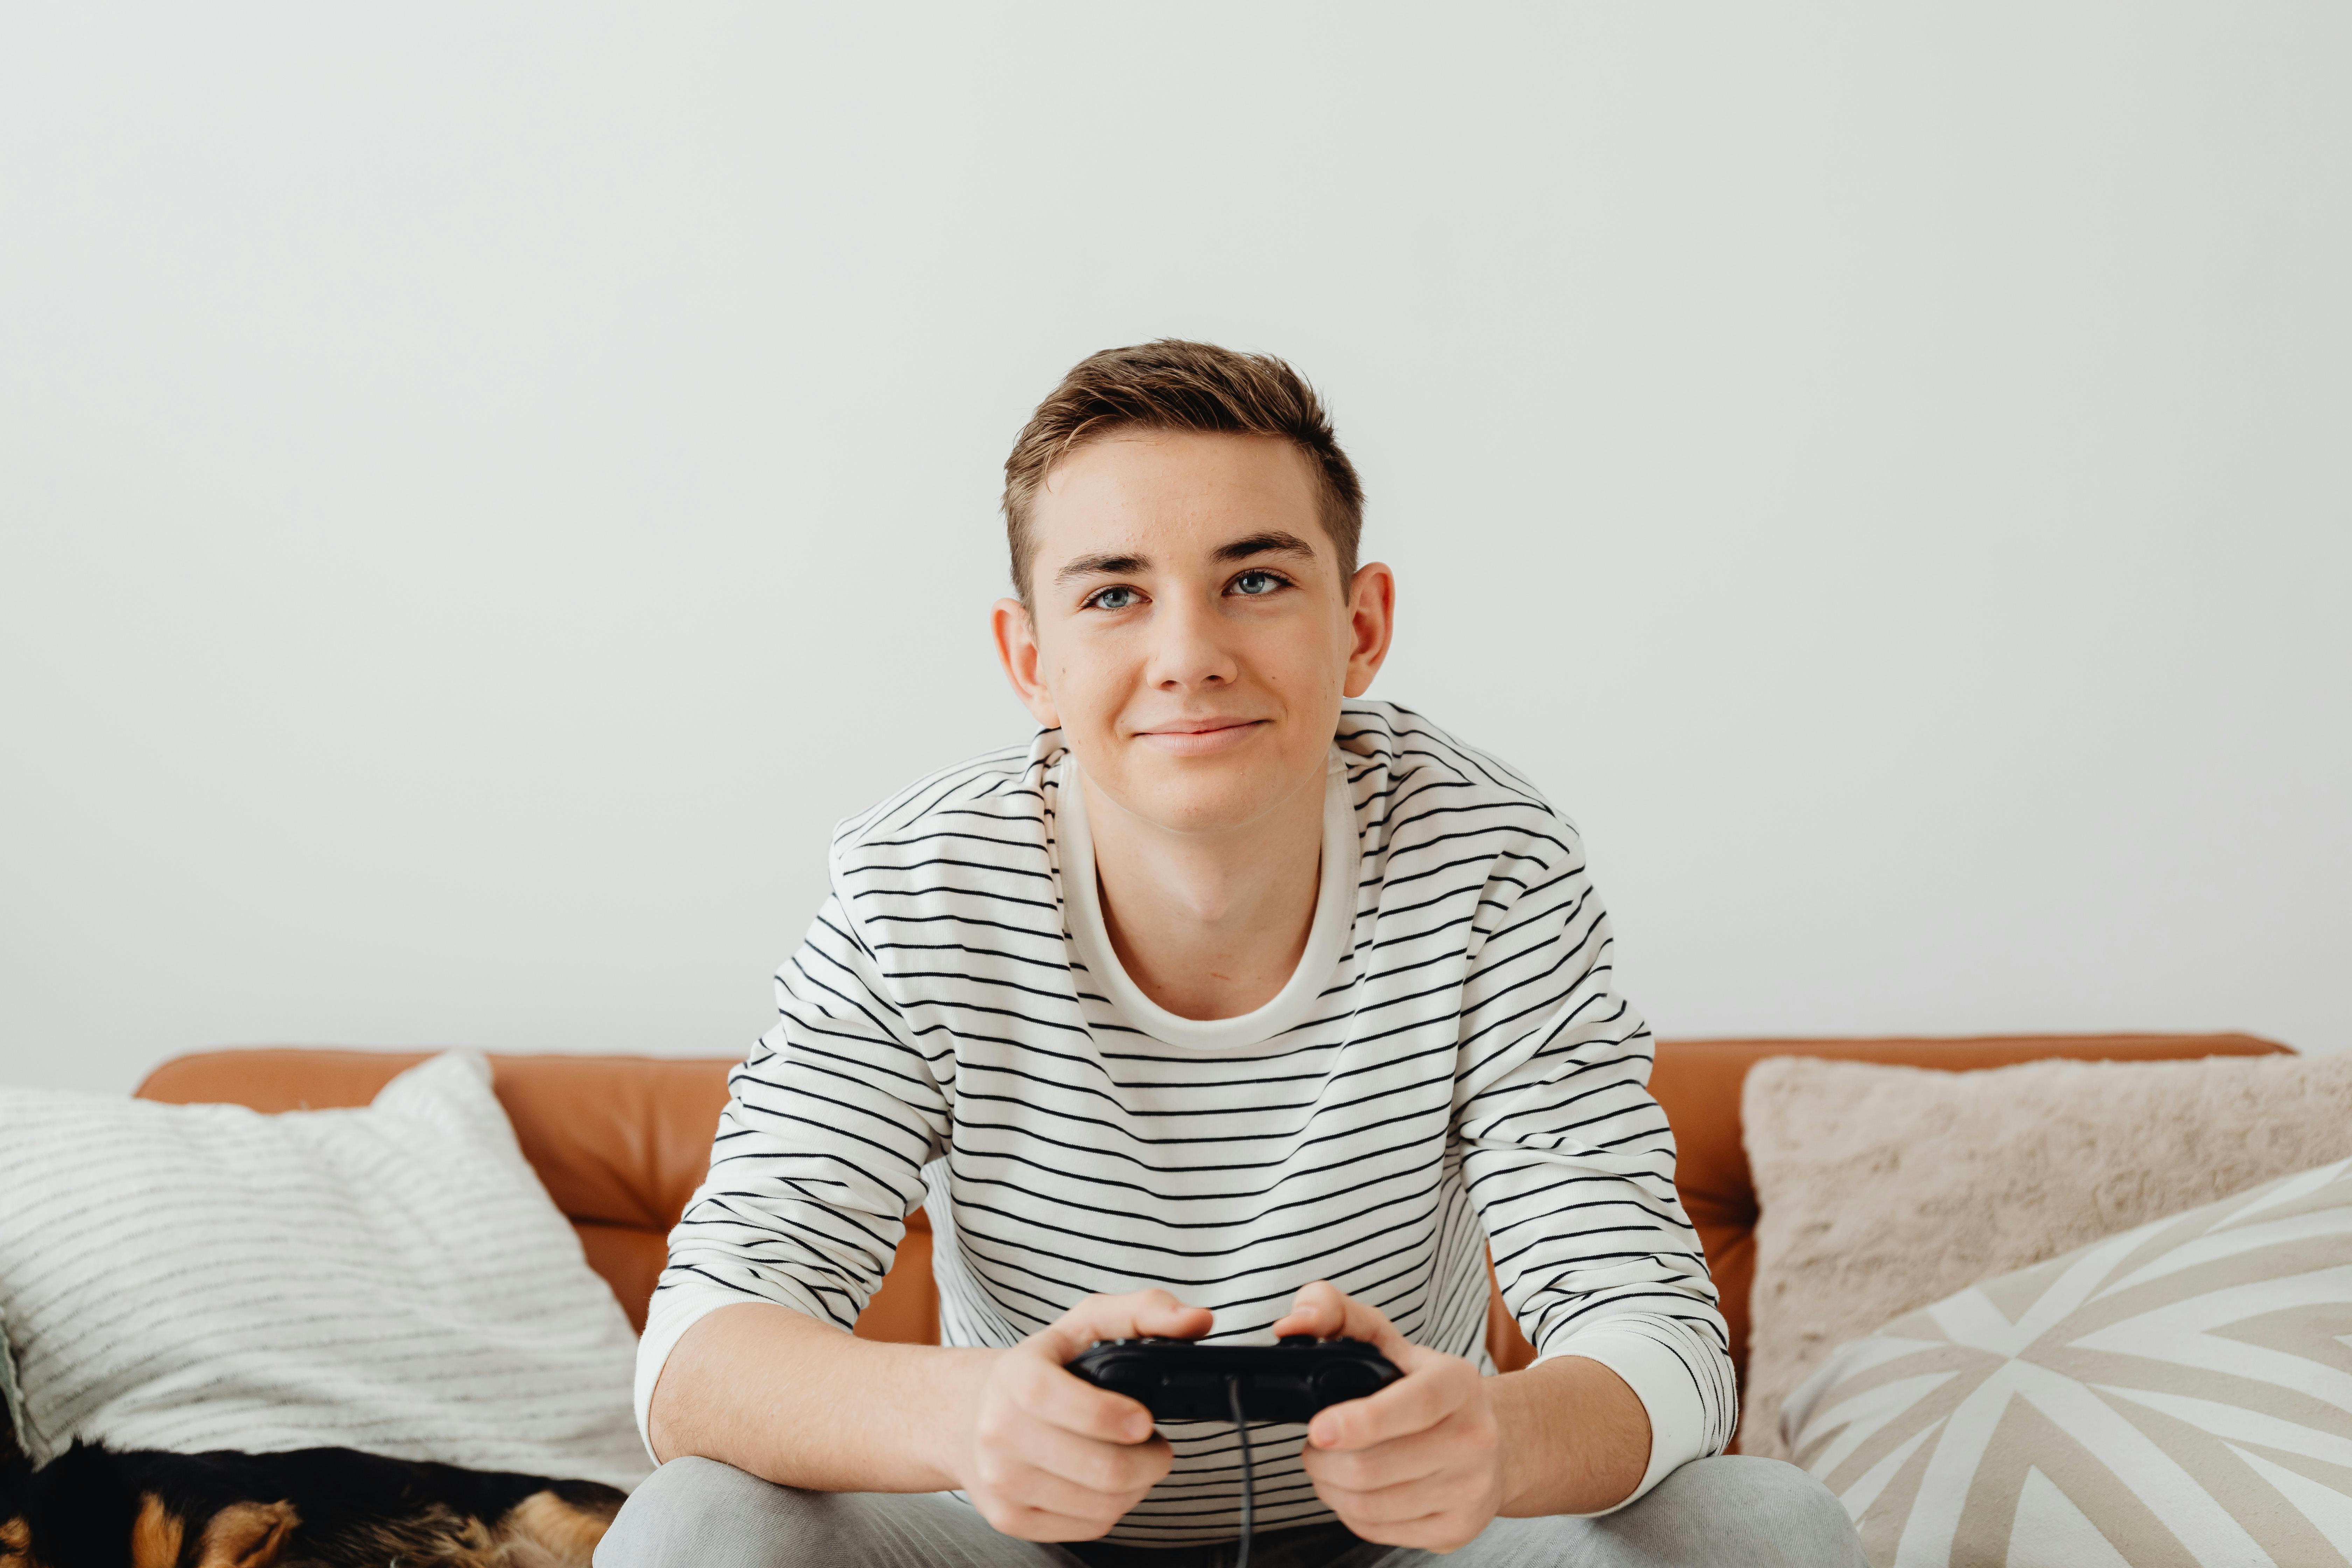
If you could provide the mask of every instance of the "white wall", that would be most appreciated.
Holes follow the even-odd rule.
[[[1029,405],[1085,352],[1167,333],[1284,353],[1324,387],[1370,489],[1370,546],[1402,574],[1402,645],[1380,687],[1532,772],[1582,824],[1619,921],[1623,982],[1664,1033],[2249,1027],[2315,1049],[2352,1046],[2352,11],[2341,6],[2039,4],[2005,5],[700,8],[12,7],[0,37],[0,1081],[125,1089],[162,1057],[215,1042],[293,1041],[732,1054],[764,1023],[767,976],[815,906],[828,824],[921,771],[1026,732],[985,654],[982,615],[1002,583],[997,465]]]

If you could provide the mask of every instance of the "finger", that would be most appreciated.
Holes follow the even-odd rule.
[[[1339,1513],[1341,1522],[1359,1538],[1380,1544],[1448,1554],[1469,1542],[1479,1531],[1460,1515],[1451,1510],[1442,1510],[1397,1521],[1384,1521]]]
[[[1097,1531],[1109,1529],[1142,1495],[1125,1496],[1099,1493],[1043,1470],[1017,1466],[1009,1468],[994,1485],[994,1494],[1001,1506],[1024,1508],[1090,1522]]]
[[[1098,1341],[1146,1337],[1197,1338],[1209,1331],[1214,1319],[1209,1310],[1186,1306],[1167,1290],[1156,1289],[1121,1295],[1087,1296],[1025,1342],[1041,1350],[1055,1364],[1066,1364]]]
[[[1011,1407],[1024,1418],[1103,1444],[1135,1445],[1151,1437],[1154,1427],[1150,1411],[1136,1399],[1090,1384],[1039,1353],[1008,1357],[997,1374]]]
[[[1408,1346],[1415,1353],[1404,1376],[1373,1394],[1328,1407],[1316,1415],[1309,1426],[1308,1444],[1317,1448],[1361,1449],[1433,1428],[1461,1408],[1476,1392],[1477,1372],[1465,1361]]]
[[[1317,1495],[1351,1524],[1391,1526],[1443,1517],[1460,1520],[1479,1516],[1483,1484],[1476,1473],[1460,1469],[1449,1469],[1402,1485],[1359,1489],[1319,1479],[1316,1483]]]
[[[1147,1443],[1118,1445],[1096,1442],[1040,1424],[1021,1432],[1000,1451],[1001,1462],[1009,1467],[1024,1467],[1058,1477],[1090,1492],[1104,1495],[1140,1494],[1166,1476],[1172,1463],[1172,1450],[1166,1439],[1156,1436]]]
[[[1382,1532],[1378,1538],[1397,1545],[1391,1535],[1397,1527],[1438,1521],[1450,1511],[1434,1488],[1389,1489],[1361,1493],[1335,1489],[1322,1500],[1358,1534],[1369,1536],[1375,1529]]]
[[[1347,1296],[1327,1281],[1316,1280],[1297,1290],[1290,1312],[1272,1325],[1271,1331],[1278,1337],[1297,1334],[1313,1335],[1319,1338],[1339,1337],[1346,1321]]]
[[[1302,1452],[1302,1462],[1311,1480],[1353,1493],[1367,1493],[1385,1489],[1409,1486],[1462,1467],[1465,1443],[1445,1423],[1438,1426],[1365,1448],[1319,1448],[1308,1444]]]
[[[976,1503],[984,1519],[999,1532],[1016,1539],[1038,1542],[1089,1541],[1098,1539],[1110,1528],[1108,1523],[1078,1517],[1064,1515],[997,1500]]]
[[[1371,1344],[1402,1367],[1400,1355],[1412,1348],[1386,1316],[1378,1310],[1346,1294],[1328,1282],[1318,1280],[1301,1289],[1294,1299],[1293,1311],[1272,1326],[1276,1337],[1292,1333],[1311,1333],[1322,1338],[1347,1338]]]
[[[1359,1492],[1318,1481],[1314,1489],[1319,1500],[1334,1512],[1350,1531],[1364,1539],[1390,1545],[1429,1545],[1449,1518],[1444,1500],[1434,1487],[1428,1484],[1389,1491]]]

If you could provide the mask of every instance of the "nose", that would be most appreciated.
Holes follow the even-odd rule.
[[[1198,689],[1218,689],[1234,685],[1238,674],[1237,658],[1223,638],[1227,626],[1211,605],[1202,604],[1190,595],[1178,595],[1161,602],[1152,622],[1153,644],[1147,674],[1154,689],[1173,694]]]

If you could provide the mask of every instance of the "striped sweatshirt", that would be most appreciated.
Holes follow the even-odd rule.
[[[1646,1406],[1654,1439],[1642,1488],[1727,1442],[1736,1405],[1725,1327],[1697,1239],[1676,1197],[1673,1134],[1648,1089],[1650,1031],[1612,984],[1612,935],[1575,830],[1519,775],[1402,708],[1364,700],[1345,705],[1329,758],[1318,900],[1303,960],[1274,1000],[1237,1019],[1190,1021],[1158,1008],[1122,971],[1104,928],[1076,761],[1058,731],[934,775],[841,825],[830,857],[831,897],[777,978],[779,1020],[733,1072],[708,1177],[677,1226],[639,1353],[638,1418],[677,1339],[705,1312],[748,1299],[781,1304],[848,1329],[881,1282],[912,1210],[929,1208],[945,1342],[1011,1346],[1090,1294],[1159,1287],[1215,1313],[1213,1339],[1263,1343],[1299,1288],[1318,1278],[1381,1310],[1412,1342],[1492,1366],[1483,1352],[1490,1253],[1506,1303],[1540,1356],[1587,1355],[1621,1374]],[[1169,1426],[1174,1468],[1108,1538],[1145,1545],[1230,1539],[1239,1530],[1237,1435],[1206,1422]],[[1269,1530],[1329,1520],[1299,1462],[1303,1427],[1253,1427],[1257,1524]]]

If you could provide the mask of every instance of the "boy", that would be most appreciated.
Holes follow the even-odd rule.
[[[993,610],[998,656],[1042,731],[1031,744],[937,774],[842,826],[832,856],[833,896],[778,980],[781,1020],[735,1072],[708,1181],[677,1226],[640,1354],[639,1419],[662,1468],[633,1499],[598,1556],[604,1565],[1197,1563],[1228,1561],[1239,1526],[1237,1435],[1218,1423],[1155,1430],[1143,1407],[1062,1370],[1097,1339],[1342,1335],[1375,1344],[1405,1375],[1378,1394],[1253,1435],[1257,1562],[1402,1565],[1458,1549],[1470,1563],[1860,1563],[1836,1501],[1793,1467],[1718,1458],[1735,1414],[1724,1327],[1700,1249],[1675,1194],[1673,1138],[1647,1089],[1649,1031],[1611,985],[1610,932],[1574,832],[1522,778],[1403,710],[1362,700],[1391,644],[1393,574],[1356,560],[1362,494],[1315,395],[1280,361],[1170,341],[1092,355],[1038,409],[1008,459],[1005,507],[1016,596]],[[917,1205],[931,1214],[944,1345],[874,1344],[848,1335]],[[1526,1371],[1493,1376],[1483,1355],[1489,1247],[1507,1301],[1540,1355]]]

